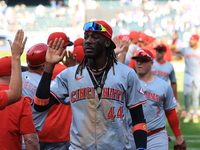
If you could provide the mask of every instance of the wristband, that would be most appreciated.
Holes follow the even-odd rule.
[[[132,131],[133,133],[138,130],[142,130],[147,132],[148,131],[148,127],[147,127],[146,123],[138,123],[140,124],[136,124],[136,125],[132,127]]]
[[[146,148],[140,148],[142,147],[138,148],[136,149],[138,150],[146,150]]]
[[[34,97],[34,103],[38,105],[43,106],[47,105],[49,102],[50,98],[44,99],[42,99],[38,98],[35,94]]]

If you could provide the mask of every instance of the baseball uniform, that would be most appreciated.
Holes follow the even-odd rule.
[[[54,150],[58,149],[59,150],[67,150],[70,144],[69,142],[70,140],[70,134],[71,118],[72,114],[70,105],[66,105],[60,104],[62,105],[53,105],[50,109],[45,121],[44,125],[41,132],[40,130],[38,133],[40,142],[40,149],[43,150],[43,149],[48,150],[54,149]],[[53,71],[52,80],[62,71],[67,68],[66,66],[59,63],[57,64],[56,64]]]
[[[148,126],[148,130],[153,132],[159,129],[161,131],[160,132],[150,135],[147,138],[147,149],[150,150],[167,150],[168,148],[168,138],[165,127],[166,123],[166,118],[165,111],[171,110],[175,108],[177,104],[171,86],[165,81],[157,77],[155,77],[153,82],[147,83],[141,80],[140,81],[145,94],[146,100],[147,98],[147,103],[143,105],[143,109],[146,120],[147,126]]]
[[[115,149],[126,150],[130,150],[134,149],[132,145],[133,145],[133,136],[130,125],[128,123],[130,120],[130,114],[129,109],[133,108],[146,102],[144,95],[139,92],[141,87],[140,83],[137,76],[134,71],[134,70],[121,63],[116,63],[118,65],[114,64],[115,71],[115,75],[113,75],[113,71],[111,68],[108,72],[103,89],[102,90],[102,94],[100,99],[94,88],[94,86],[88,71],[86,67],[82,70],[82,75],[79,74],[75,77],[77,66],[71,67],[61,72],[54,81],[51,82],[51,92],[57,99],[59,101],[65,104],[71,104],[72,108],[72,123],[71,127],[70,136],[71,143],[70,150],[81,150],[85,149],[89,150],[100,149],[104,150]]]
[[[32,112],[35,125],[35,127],[37,131],[41,131],[44,124],[44,122],[48,113],[49,110],[47,110],[43,112],[37,112],[33,107],[33,103],[34,95],[36,91],[38,85],[41,78],[41,75],[40,75],[36,73],[32,73],[28,71],[24,71],[26,72],[22,72],[22,95],[29,99],[31,103],[32,107]]]
[[[153,60],[154,63],[152,69],[152,74],[166,81],[176,82],[176,78],[175,73],[173,66],[170,62],[166,61],[163,63],[162,64],[156,61],[156,59]]]
[[[8,103],[8,96],[6,92],[4,91],[0,91],[0,110],[1,110],[5,109]]]
[[[188,48],[184,48],[180,49],[181,54],[184,56],[185,60],[185,64],[184,79],[184,91],[185,101],[186,111],[187,115],[189,112],[190,103],[189,96],[191,91],[192,91],[193,103],[194,111],[194,115],[197,115],[197,112],[199,104],[200,85],[199,82],[200,84],[200,48],[199,48],[195,50],[190,47],[186,47]]]
[[[23,97],[21,97],[23,98],[19,101],[11,105],[7,106],[4,110],[0,111],[0,116],[1,120],[0,127],[0,149],[3,150],[18,150],[22,149],[22,134],[34,133],[36,132],[33,121],[31,108],[29,100]],[[0,85],[0,89],[7,90],[8,90],[9,86],[10,85]]]

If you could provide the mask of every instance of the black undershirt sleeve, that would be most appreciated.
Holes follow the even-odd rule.
[[[133,126],[140,123],[146,123],[146,122],[143,111],[142,106],[143,105],[140,105],[134,108],[130,109],[130,111],[132,118],[132,124]],[[136,130],[133,134],[135,140],[136,148],[137,148],[141,147],[146,148],[147,142],[147,132],[143,130]]]
[[[39,112],[45,111],[45,110],[49,109],[52,105],[57,104],[58,104],[58,102],[55,98],[55,97],[50,94],[50,86],[52,74],[44,72],[39,84],[36,92],[36,97],[37,97],[41,99],[46,99],[50,98],[49,102],[48,104],[44,106],[39,106],[41,105],[34,104],[34,109]]]

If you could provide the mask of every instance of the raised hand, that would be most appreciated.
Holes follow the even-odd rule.
[[[65,57],[65,61],[64,58],[62,62],[65,66],[69,67],[74,66],[77,64],[76,55],[69,51],[67,51]]]
[[[122,49],[121,51],[120,44],[120,39],[116,36],[112,39],[116,46],[115,50],[114,50],[116,55],[119,55],[117,54],[121,53]]]
[[[128,36],[124,36],[121,41],[120,44],[121,53],[122,51],[127,52],[128,51],[129,43],[130,45],[130,40]]]
[[[27,40],[27,37],[24,38],[24,31],[22,30],[18,30],[15,36],[15,38],[13,42],[10,40],[7,41],[9,42],[11,49],[12,57],[17,57],[19,58],[22,54],[24,50],[25,45]]]
[[[61,39],[63,38],[57,38],[53,41],[51,41],[47,44],[49,44],[48,51],[47,49],[45,60],[46,58],[46,63],[55,64],[56,64],[61,61],[62,61],[64,56],[65,56],[66,52],[64,48],[63,49],[64,40]]]

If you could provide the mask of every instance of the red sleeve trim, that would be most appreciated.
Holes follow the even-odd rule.
[[[147,124],[145,123],[138,123],[140,124],[136,124],[136,125],[132,127],[132,131],[133,133],[138,130],[142,130],[147,132],[148,130]]]
[[[176,113],[175,109],[170,110],[166,111],[165,111],[167,119],[168,119],[168,122],[175,136],[177,136],[181,135],[180,124],[179,120]]]
[[[61,103],[61,102],[57,96],[56,97],[56,93],[55,95],[54,93],[50,91],[50,94],[53,95],[58,102]]]
[[[131,109],[134,108],[138,106],[146,103],[146,99],[145,101],[142,101],[136,104],[129,107],[127,108]]]
[[[41,99],[37,97],[36,96],[35,94],[34,97],[34,103],[38,105],[43,106],[47,105],[49,103],[49,99],[51,98],[45,99]]]

